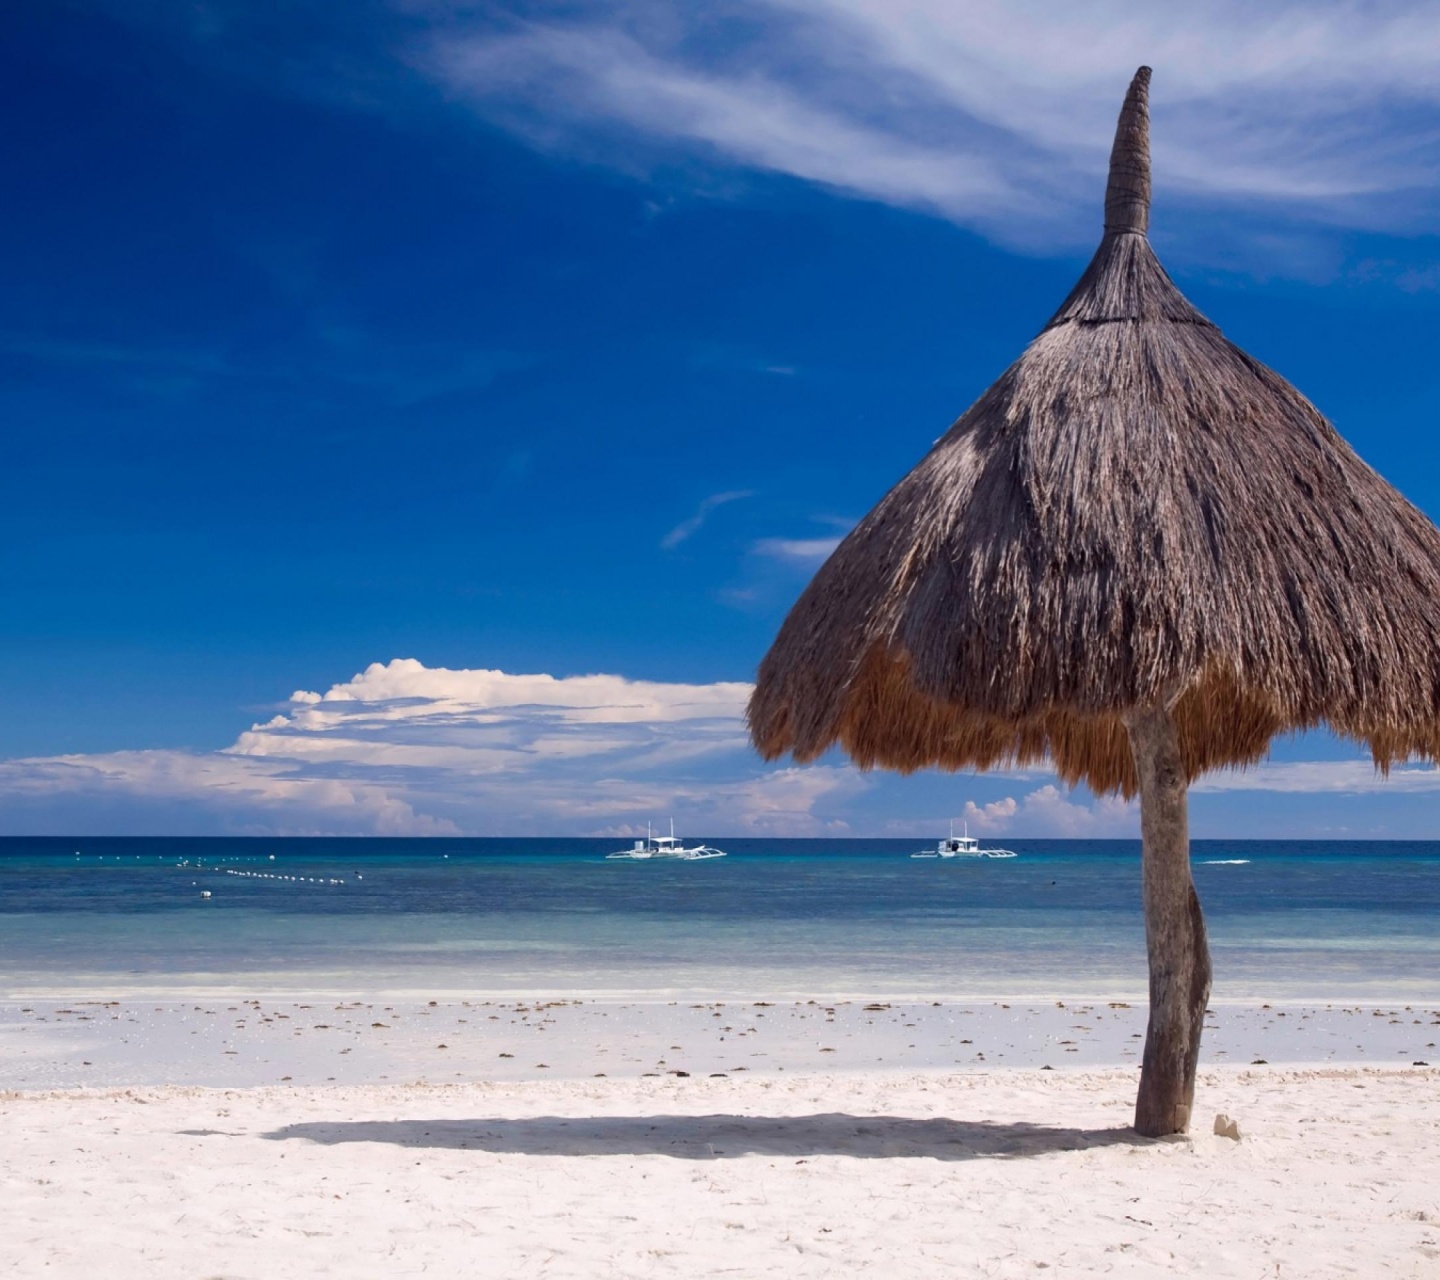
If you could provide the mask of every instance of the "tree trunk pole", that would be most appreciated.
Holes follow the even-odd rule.
[[[1125,719],[1139,782],[1143,852],[1143,894],[1149,973],[1150,1010],[1134,1127],[1142,1135],[1156,1137],[1187,1132],[1190,1122],[1203,1022],[1211,986],[1211,967],[1203,916],[1191,875],[1188,841],[1187,782],[1174,720],[1169,708],[1157,707],[1132,713]]]

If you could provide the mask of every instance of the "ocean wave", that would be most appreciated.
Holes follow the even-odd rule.
[[[1202,865],[1246,865],[1250,863],[1251,859],[1211,859],[1213,860],[1203,860]]]

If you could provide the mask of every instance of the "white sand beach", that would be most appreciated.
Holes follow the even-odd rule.
[[[0,1010],[1,1266],[5,1275],[110,1277],[967,1275],[1440,1276],[1440,1069],[1409,1064],[1433,1056],[1440,1012],[1413,1006],[1216,1006],[1190,1137],[1150,1142],[1129,1131],[1142,1009],[1123,1002],[964,1005],[747,1001],[705,1005],[560,1002],[160,1002],[130,998],[93,1004],[29,1003]],[[1239,1141],[1211,1132],[1217,1112],[1238,1122]]]
[[[93,1090],[5,1095],[0,1268],[14,1276],[714,1276],[959,1275],[1436,1276],[1440,1267],[1440,1073],[1427,1069],[1207,1069],[1200,1082],[1201,1122],[1189,1139],[1142,1141],[1127,1130],[1135,1072],[853,1073],[317,1088]],[[1241,1140],[1213,1136],[1209,1121],[1216,1110],[1238,1119]]]

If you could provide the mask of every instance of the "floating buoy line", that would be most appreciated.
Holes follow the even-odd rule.
[[[184,858],[172,862],[173,855],[155,855],[156,861],[169,863],[176,868],[198,872],[221,873],[231,876],[296,884],[305,884],[328,887],[341,887],[350,883],[350,877],[311,876],[265,871],[253,871],[218,865],[227,862],[250,862],[275,863],[275,855],[230,856],[212,859]],[[142,855],[110,854],[109,858],[118,863],[131,859],[140,860]],[[77,849],[74,854],[76,859],[90,857],[98,861],[105,861],[107,854],[85,854]],[[211,890],[202,890],[200,896],[206,900],[212,897]],[[364,880],[363,874],[356,872],[352,876],[356,882]],[[192,882],[192,887],[198,888],[198,882]]]
[[[324,885],[343,885],[347,883],[343,878],[311,877],[262,872],[255,872],[224,868],[223,874],[239,877]]]

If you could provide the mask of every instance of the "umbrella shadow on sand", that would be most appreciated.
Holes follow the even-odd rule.
[[[389,1143],[404,1147],[480,1151],[502,1154],[592,1156],[666,1155],[681,1159],[705,1160],[753,1155],[794,1158],[839,1154],[859,1158],[929,1158],[953,1161],[982,1158],[1015,1158],[1122,1145],[1153,1145],[1129,1128],[1085,1129],[1034,1124],[821,1113],[801,1116],[675,1115],[603,1117],[556,1117],[317,1122],[291,1124],[262,1135],[269,1140],[304,1140],[323,1145],[351,1143]]]

